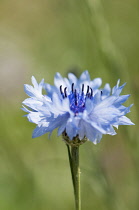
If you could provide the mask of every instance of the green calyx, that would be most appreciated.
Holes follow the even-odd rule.
[[[70,145],[72,147],[77,147],[83,144],[87,141],[89,140],[85,137],[81,140],[80,141],[78,134],[75,138],[74,136],[72,140],[70,140],[70,139],[67,135],[65,131],[62,133],[62,135],[63,139],[67,145]]]

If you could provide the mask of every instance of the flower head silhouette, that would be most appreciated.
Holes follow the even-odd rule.
[[[48,85],[50,84],[45,84],[43,80],[38,84],[35,78],[32,75],[32,80],[33,86],[25,84],[24,89],[26,93],[30,98],[25,99],[23,102],[23,110],[28,113],[26,116],[30,122],[37,124],[37,126],[33,132],[33,138],[40,136],[48,132],[51,134],[54,129],[58,128],[58,135],[65,133],[71,141],[76,137],[80,140],[87,138],[95,144],[100,142],[103,134],[115,135],[116,133],[114,127],[118,128],[119,125],[133,125],[129,118],[125,116],[130,110],[131,104],[128,108],[123,105],[122,104],[127,100],[130,95],[120,95],[122,90],[125,85],[119,86],[120,80],[118,80],[116,86],[111,89],[109,84],[106,84],[102,90],[100,87],[102,82],[101,78],[97,78],[91,81],[88,71],[84,71],[81,75],[78,80],[75,75],[71,73],[68,74],[68,79],[61,76],[60,73],[56,73],[54,80],[54,86]],[[42,89],[46,90],[46,95],[42,94]]]

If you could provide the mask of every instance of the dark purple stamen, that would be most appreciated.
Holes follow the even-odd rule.
[[[74,94],[75,92],[75,104],[77,107],[77,93],[76,88]]]
[[[91,90],[90,99],[93,95],[93,91],[91,87],[90,89]]]
[[[86,100],[87,99],[92,99],[93,95],[93,90],[88,84],[87,89],[85,94],[84,91],[84,87],[85,87],[83,83],[82,86],[81,90],[75,89],[74,84],[73,82],[71,85],[71,92],[67,91],[67,87],[66,86],[63,90],[62,88],[62,84],[60,87],[60,92],[62,96],[63,99],[68,97],[70,104],[70,109],[74,112],[75,116],[79,114],[77,113],[83,112],[85,110]],[[101,93],[102,95],[102,90]]]
[[[60,93],[63,94],[62,88],[62,84],[60,87]]]
[[[72,83],[72,89],[71,87],[72,90],[72,94],[74,91],[74,83]]]
[[[62,90],[62,84],[60,87],[60,92],[63,98],[64,98],[64,94]]]
[[[89,92],[89,86],[87,86],[87,93],[86,94],[90,93]]]
[[[67,90],[66,92],[67,87],[65,87],[64,90],[65,97],[67,97]]]
[[[82,94],[84,91],[84,84],[82,84]]]

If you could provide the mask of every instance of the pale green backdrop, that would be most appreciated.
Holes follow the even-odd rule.
[[[108,0],[38,0],[0,0],[0,210],[70,210],[74,209],[74,199],[70,172],[66,147],[63,141],[54,132],[49,141],[47,134],[32,140],[31,135],[35,125],[28,122],[27,119],[22,117],[24,114],[21,109],[21,103],[26,97],[23,88],[23,83],[31,84],[30,79],[33,74],[39,82],[43,77],[46,82],[53,84],[53,77],[56,72],[60,72],[63,76],[67,76],[67,72],[74,72],[78,77],[82,71],[88,69],[92,79],[100,76],[103,80],[103,86],[107,81],[113,87],[120,77],[122,85],[125,81],[127,83],[122,94],[132,94],[126,105],[134,104],[128,116],[137,125],[133,126],[120,126],[116,136],[104,136],[100,144],[94,145],[89,141],[80,148],[81,181],[82,199],[82,210],[135,210],[139,209],[139,131],[138,127],[139,105],[139,0],[118,0],[114,1]]]

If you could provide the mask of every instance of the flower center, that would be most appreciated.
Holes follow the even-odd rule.
[[[76,116],[79,112],[83,112],[85,108],[85,103],[87,98],[91,99],[93,96],[93,91],[91,87],[87,86],[87,90],[85,94],[84,91],[84,84],[82,84],[82,90],[77,92],[76,88],[75,90],[74,87],[74,83],[72,83],[71,90],[70,94],[67,94],[67,87],[64,88],[64,93],[62,89],[62,84],[60,87],[60,92],[63,98],[63,99],[68,97],[70,102],[70,108],[75,114]]]

